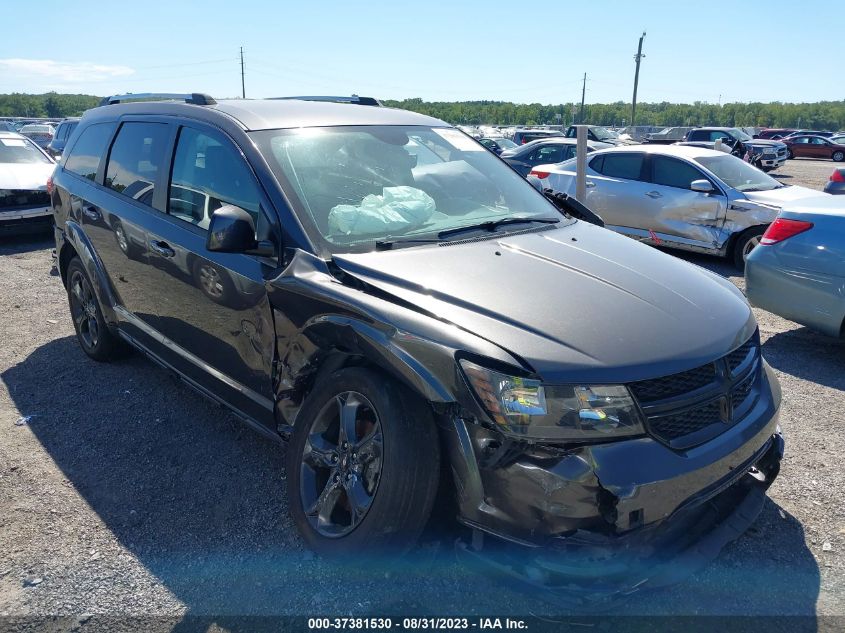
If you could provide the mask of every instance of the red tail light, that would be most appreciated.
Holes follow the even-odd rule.
[[[531,170],[529,174],[537,177],[541,179],[545,179],[549,176],[551,172],[545,171]]]
[[[46,184],[47,186],[47,191],[49,195],[52,195],[54,187],[53,183],[53,179],[52,174],[48,179]]]
[[[845,172],[837,168],[830,177],[830,181],[835,182],[841,182],[839,183],[845,182]]]
[[[760,245],[771,245],[785,240],[810,229],[814,226],[811,222],[781,218],[777,218],[767,229],[761,239]]]

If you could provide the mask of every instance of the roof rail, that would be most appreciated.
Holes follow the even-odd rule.
[[[154,101],[175,100],[196,105],[213,105],[217,103],[211,96],[201,93],[188,93],[184,94],[176,93],[128,93],[130,94],[116,95],[103,98],[99,105],[102,106],[120,103],[130,101]]]
[[[378,99],[371,97],[353,95],[349,96],[296,96],[276,97],[271,99],[278,100],[296,100],[315,101],[339,103],[348,103],[360,105],[375,106],[382,106],[382,104]]]

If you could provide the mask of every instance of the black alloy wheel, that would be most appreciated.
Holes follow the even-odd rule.
[[[308,522],[320,534],[331,539],[347,535],[359,525],[371,507],[380,480],[383,455],[383,439],[379,417],[372,403],[363,394],[349,391],[338,395],[324,406],[313,423],[303,451],[300,480],[300,497]]]

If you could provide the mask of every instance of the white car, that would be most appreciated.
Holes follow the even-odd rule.
[[[689,146],[667,145],[640,145],[599,150],[587,156],[586,206],[601,217],[609,229],[650,244],[729,257],[740,267],[779,211],[799,199],[826,197],[835,205],[835,197],[808,188],[783,184],[742,160],[723,152]],[[529,174],[540,177],[543,187],[574,197],[576,185],[576,163],[574,159],[554,165],[537,165]]]
[[[21,227],[27,225],[50,222],[51,212],[47,183],[55,167],[53,159],[28,138],[17,133],[0,131],[0,230]]]

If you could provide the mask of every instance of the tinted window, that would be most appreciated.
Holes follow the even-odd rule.
[[[168,212],[174,216],[207,230],[212,212],[224,205],[231,204],[243,208],[251,214],[257,226],[259,213],[259,194],[251,173],[243,157],[229,143],[225,144],[213,137],[190,128],[183,128],[180,133],[175,154],[169,191]]]
[[[703,179],[704,175],[698,170],[688,163],[676,159],[659,156],[655,156],[652,163],[653,169],[652,182],[656,184],[684,189],[690,189],[691,182],[695,180]]]
[[[109,123],[91,125],[84,129],[64,162],[64,168],[72,172],[92,180],[96,178],[100,160],[104,153],[113,131],[113,124]]]
[[[131,122],[122,125],[112,146],[107,167],[105,184],[112,189],[148,205],[152,200],[152,194],[158,171],[163,163],[168,137],[168,128],[167,124]]]
[[[617,154],[607,154],[602,156],[603,160],[598,164],[595,160],[590,166],[596,171],[606,176],[623,179],[634,180],[640,180],[643,163],[644,155],[639,153],[621,153]]]

